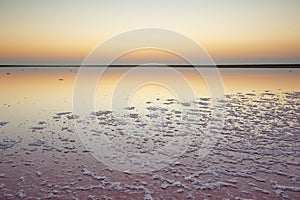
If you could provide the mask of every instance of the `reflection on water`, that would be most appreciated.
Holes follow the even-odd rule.
[[[0,106],[0,198],[37,198],[120,199],[124,198],[147,199],[170,198],[187,199],[220,198],[297,199],[300,191],[299,137],[300,131],[299,119],[300,113],[300,69],[220,69],[226,94],[226,102],[222,102],[222,107],[225,111],[224,127],[214,135],[217,140],[211,148],[208,155],[203,158],[200,154],[206,137],[205,133],[212,117],[212,100],[204,80],[191,69],[177,69],[188,82],[196,96],[194,101],[178,101],[178,94],[163,85],[153,83],[136,88],[129,95],[128,102],[121,113],[112,112],[109,103],[125,68],[110,68],[101,79],[95,94],[95,110],[87,116],[79,116],[72,114],[72,97],[77,68],[0,68],[0,89],[1,93]],[[166,155],[163,166],[144,173],[121,172],[123,166],[151,166],[160,159],[154,159],[145,164],[144,160],[166,146],[170,141],[174,141],[173,147],[157,155]],[[103,135],[115,144],[115,149],[106,149],[97,152],[92,148],[85,148],[84,143],[91,140],[94,145],[99,145]],[[165,79],[171,78],[152,68],[151,74],[140,72],[134,76],[137,80],[147,76]],[[79,124],[87,137],[81,141],[76,133]],[[101,161],[95,159],[94,155],[103,157]],[[177,159],[168,159],[173,156]],[[115,165],[121,166],[116,169]]]

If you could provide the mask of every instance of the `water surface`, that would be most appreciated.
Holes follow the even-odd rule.
[[[199,155],[211,117],[213,110],[211,95],[204,78],[191,69],[176,68],[176,73],[181,75],[195,94],[195,99],[177,100],[181,96],[187,96],[176,76],[166,74],[158,68],[154,68],[129,74],[130,79],[123,79],[127,68],[112,68],[107,70],[95,89],[94,110],[87,116],[76,116],[73,112],[73,94],[78,68],[74,67],[45,68],[31,67],[0,68],[0,90],[1,94],[0,105],[0,198],[11,199],[24,197],[28,199],[45,198],[114,199],[130,198],[137,199],[164,199],[169,198],[188,199],[252,198],[259,199],[297,199],[300,191],[300,139],[300,118],[300,70],[296,68],[290,69],[220,69],[226,101],[221,103],[224,111],[224,127],[214,135],[217,140],[206,157]],[[164,148],[168,141],[187,136],[189,137],[184,153],[180,153],[180,146],[167,156],[175,155],[176,159],[166,160],[166,165],[150,172],[136,173],[120,171],[113,166],[127,162],[118,158],[125,154],[133,155],[137,166],[142,165],[141,158],[135,159],[134,155],[151,155],[151,150]],[[96,141],[104,134],[107,138],[124,147],[123,152],[116,154],[110,154],[102,161],[97,160],[91,149],[85,147],[75,127],[81,123],[89,140]],[[155,81],[134,89],[128,96],[123,112],[114,112],[112,102],[116,87],[127,92],[127,87],[134,81],[147,79],[155,76]],[[179,94],[162,84],[158,84],[159,79],[171,84]],[[89,119],[96,123],[97,127],[90,126]],[[116,98],[115,104],[124,104]]]

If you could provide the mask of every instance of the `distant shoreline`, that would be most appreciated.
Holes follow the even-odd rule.
[[[234,64],[230,65],[196,65],[197,67],[204,68],[214,67],[221,68],[300,68],[300,64]],[[80,67],[81,65],[33,65],[29,65],[25,64],[27,65],[0,65],[0,68],[9,67]],[[144,67],[152,67],[167,66],[177,68],[192,68],[195,66],[191,65],[178,65],[170,64],[172,65],[163,64],[161,65],[144,65]],[[117,68],[124,67],[135,67],[140,65],[109,65],[109,67],[113,67]],[[105,65],[86,65],[89,67],[105,67]]]

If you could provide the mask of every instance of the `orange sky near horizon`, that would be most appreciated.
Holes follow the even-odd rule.
[[[150,1],[134,1],[126,3],[122,1],[96,1],[92,0],[86,1],[43,1],[29,0],[25,2],[14,0],[9,1],[3,0],[0,7],[0,23],[1,27],[0,40],[0,64],[80,64],[92,49],[113,36],[123,32],[141,28],[159,28],[172,30],[187,36],[202,46],[217,64],[268,63],[300,63],[300,11],[300,1],[290,0],[283,1],[277,0],[256,0],[248,2],[235,0],[230,0],[222,3],[216,0],[210,1],[192,1],[186,2],[178,0],[172,1],[162,1],[158,3]],[[127,59],[125,64],[145,61],[152,57],[154,62],[178,62],[173,60],[149,51],[146,55],[138,54]]]

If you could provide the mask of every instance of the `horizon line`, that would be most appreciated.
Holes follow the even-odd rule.
[[[186,68],[201,67],[205,68],[206,67],[212,67],[214,66],[218,68],[300,68],[300,64],[225,64],[217,65],[219,64],[213,65],[209,65],[201,64],[197,65],[175,64],[161,64],[163,65],[157,64],[115,64],[111,65],[108,65],[110,67],[137,67],[135,66],[148,67],[167,66],[177,68]],[[5,64],[1,65],[0,63],[0,68],[3,67],[79,67],[83,65],[73,64]],[[107,66],[102,64],[96,65],[98,64],[94,64],[92,65],[85,65],[83,66],[94,67],[102,67]]]

